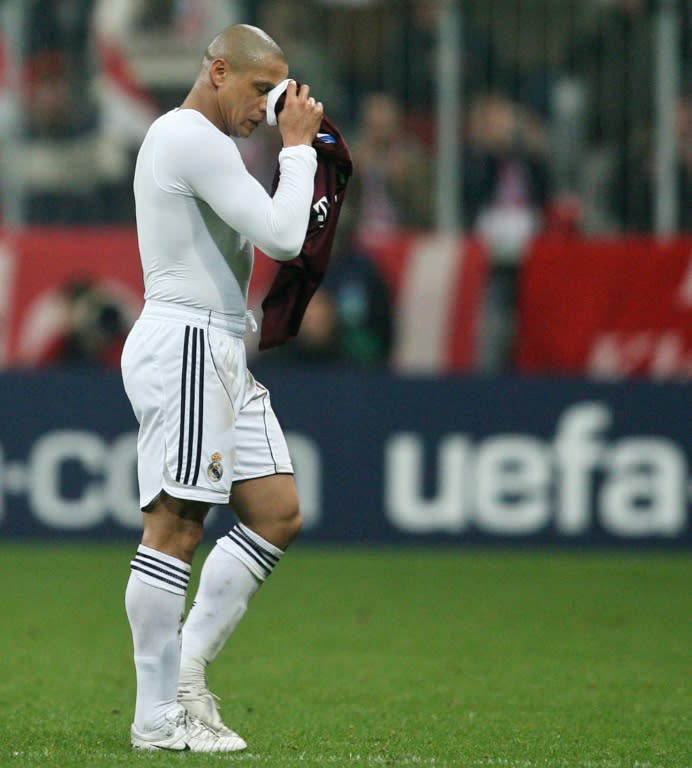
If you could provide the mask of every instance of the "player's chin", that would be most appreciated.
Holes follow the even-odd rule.
[[[228,135],[237,138],[246,138],[250,136],[253,132],[256,126],[248,122],[246,122],[234,125],[230,131],[229,129]]]
[[[251,120],[248,120],[241,126],[241,130],[243,130],[242,136],[247,137],[251,135],[259,125],[259,123]]]

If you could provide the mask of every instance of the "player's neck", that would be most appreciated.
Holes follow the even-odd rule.
[[[204,83],[197,81],[181,104],[179,109],[193,109],[199,112],[223,133],[227,132],[216,100],[213,91]]]

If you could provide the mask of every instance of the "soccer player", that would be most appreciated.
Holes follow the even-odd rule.
[[[140,425],[138,441],[138,474],[144,533],[132,563],[125,601],[133,639],[137,697],[130,741],[134,748],[226,752],[245,749],[245,741],[222,722],[215,697],[207,688],[206,670],[241,619],[250,600],[278,562],[301,527],[298,499],[285,439],[271,405],[269,393],[248,371],[243,340],[246,323],[246,300],[255,244],[276,261],[297,256],[306,236],[317,160],[312,144],[323,114],[322,104],[309,95],[309,87],[290,82],[278,125],[284,145],[278,156],[282,177],[272,198],[247,171],[232,137],[248,137],[266,116],[268,91],[287,78],[288,66],[281,48],[261,30],[247,25],[232,25],[209,44],[197,79],[182,105],[154,121],[140,149],[134,179],[138,238],[145,283],[145,305],[126,342],[122,360],[124,386]],[[202,538],[204,520],[210,506],[229,502],[230,494],[239,521],[216,544],[203,565],[199,590],[180,635],[192,557]]]

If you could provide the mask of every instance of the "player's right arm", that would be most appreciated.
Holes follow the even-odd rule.
[[[220,132],[193,110],[183,110],[190,113],[175,121],[175,129],[160,136],[155,150],[154,171],[158,186],[173,193],[192,195],[206,202],[227,225],[247,238],[269,256],[279,261],[292,259],[300,252],[307,231],[317,163],[315,149],[303,143],[284,147],[278,156],[282,175],[273,198],[246,169],[234,141]]]

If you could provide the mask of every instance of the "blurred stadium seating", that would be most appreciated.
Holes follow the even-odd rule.
[[[591,239],[607,237],[615,250],[642,234],[628,268],[589,284],[606,304],[631,289],[640,265],[676,275],[677,283],[628,314],[629,346],[637,333],[657,337],[641,343],[655,348],[662,337],[664,362],[657,367],[590,365],[586,353],[580,365],[564,365],[560,356],[539,366],[534,355],[530,370],[621,375],[631,372],[688,378],[690,369],[690,291],[683,244],[662,250],[645,238],[650,234],[681,237],[692,232],[692,10],[687,2],[634,0],[414,0],[391,2],[332,0],[136,2],[8,0],[1,5],[0,94],[2,252],[0,366],[31,362],[17,347],[18,317],[27,312],[27,294],[59,293],[62,286],[39,269],[41,236],[25,232],[30,228],[60,227],[62,245],[73,228],[134,227],[130,177],[138,144],[153,117],[178,103],[195,75],[202,50],[213,31],[237,20],[263,25],[286,49],[294,75],[311,82],[343,129],[359,161],[350,198],[362,248],[393,285],[396,337],[389,366],[395,371],[504,373],[526,365],[526,345],[536,341],[530,318],[542,316],[547,268],[587,252]],[[456,174],[454,215],[459,234],[458,248],[431,236],[445,189],[435,177],[446,148],[438,146],[444,21],[454,18],[458,64]],[[98,267],[77,255],[61,256],[62,279],[117,277],[124,257],[136,282],[136,253],[130,249],[100,259]],[[251,170],[267,184],[277,140],[265,130],[240,147]],[[533,268],[546,235],[570,238],[570,256],[561,248]],[[414,153],[417,171],[408,177],[399,171]],[[653,322],[649,309],[665,305]],[[605,323],[599,338],[614,330]]]

